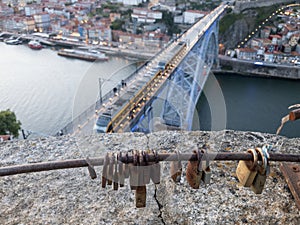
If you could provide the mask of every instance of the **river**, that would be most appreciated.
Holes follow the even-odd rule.
[[[229,129],[272,133],[276,133],[276,131],[281,122],[281,118],[289,113],[288,107],[295,104],[300,103],[300,80],[291,80],[274,78],[254,77],[247,77],[239,75],[220,74],[215,76],[215,77],[222,92],[225,105],[226,119],[226,128]],[[209,93],[216,88],[215,80],[210,77],[206,84],[204,91],[197,104],[197,112],[199,116],[201,130],[212,130],[212,113],[210,109],[210,104],[206,97],[205,93]],[[294,121],[285,124],[280,134],[289,137],[300,137],[300,121]]]
[[[40,135],[50,135],[54,134],[63,127],[75,116],[94,103],[99,97],[99,88],[98,81],[100,77],[103,81],[102,89],[103,95],[121,82],[120,81],[125,78],[137,67],[130,61],[112,56],[108,62],[91,63],[75,59],[70,59],[58,56],[56,51],[49,49],[43,49],[39,51],[34,51],[25,46],[9,46],[0,42],[0,110],[10,109],[16,113],[17,117],[22,123],[22,128],[36,133]],[[201,130],[211,130],[212,119],[209,104],[204,94],[214,90],[216,83],[220,86],[225,105],[226,119],[225,128],[229,129],[255,131],[275,133],[282,117],[288,113],[288,106],[293,104],[300,103],[300,81],[277,79],[246,77],[235,75],[222,74],[215,76],[216,80],[209,78],[204,93],[200,98],[197,107],[197,113],[199,117]],[[300,137],[300,122],[289,123],[282,129],[282,134],[291,137]]]
[[[23,129],[33,132],[39,135],[49,135],[54,134],[68,123],[75,116],[94,103],[99,95],[99,87],[98,79],[102,78],[102,94],[104,94],[113,88],[123,79],[127,77],[130,72],[134,71],[135,67],[130,61],[115,57],[106,62],[100,62],[94,63],[58,56],[56,51],[46,48],[39,51],[31,50],[26,45],[10,46],[0,42],[0,110],[10,109],[16,113],[17,118],[21,121]]]

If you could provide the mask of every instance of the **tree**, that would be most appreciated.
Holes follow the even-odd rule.
[[[171,12],[163,11],[162,20],[161,22],[164,22],[166,26],[168,31],[167,34],[170,36],[174,35],[172,34],[175,33],[180,33],[181,31],[179,27],[174,23],[174,19],[172,18],[174,18]]]
[[[125,21],[118,19],[116,19],[116,20],[112,22],[111,26],[110,26],[112,30],[122,30],[123,26],[125,23]]]
[[[18,137],[19,133],[18,133],[21,128],[21,122],[17,120],[15,113],[8,109],[4,111],[0,111],[0,136],[1,134],[4,135],[9,134],[15,136],[13,137]]]

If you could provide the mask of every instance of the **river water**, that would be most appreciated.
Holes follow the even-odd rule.
[[[54,134],[68,123],[70,120],[95,102],[99,95],[99,78],[102,78],[102,93],[103,95],[117,85],[120,81],[128,76],[135,68],[130,61],[115,57],[106,62],[100,62],[94,63],[58,56],[56,51],[49,49],[43,49],[39,51],[30,50],[26,45],[14,46],[10,46],[0,42],[0,110],[10,109],[16,113],[17,118],[21,121],[23,129],[31,131],[41,135],[45,135]]]
[[[10,109],[16,113],[17,117],[22,123],[23,129],[32,131],[40,135],[49,135],[54,134],[63,127],[74,117],[91,105],[99,98],[99,78],[103,80],[102,94],[106,93],[118,84],[132,72],[136,67],[133,62],[112,56],[108,62],[91,63],[75,59],[69,59],[58,56],[56,51],[49,49],[43,49],[39,51],[34,51],[25,46],[9,46],[0,42],[0,110]],[[213,121],[210,106],[219,102],[211,102],[207,100],[205,93],[213,93],[216,86],[220,87],[221,97],[224,101],[222,112],[225,111],[225,126],[220,128],[275,133],[280,121],[281,117],[288,113],[288,106],[300,102],[300,81],[246,77],[225,74],[210,77],[197,106],[197,116],[199,116],[201,130],[211,130]],[[289,123],[282,129],[282,134],[291,137],[300,137],[300,123],[298,122]],[[215,110],[219,108],[211,107]]]

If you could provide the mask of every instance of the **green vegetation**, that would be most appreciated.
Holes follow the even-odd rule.
[[[245,17],[244,16],[243,14],[237,14],[229,13],[231,14],[226,14],[220,21],[219,27],[219,31],[221,35],[224,34],[227,29],[229,29],[230,26],[236,22],[236,21],[241,19]]]
[[[219,31],[221,35],[233,24],[238,20],[245,19],[246,19],[248,24],[253,24],[255,28],[259,25],[274,12],[279,8],[279,5],[273,5],[268,7],[254,8],[248,9],[239,14],[237,14],[233,13],[231,9],[227,9],[227,13],[220,21],[220,29]],[[247,11],[255,11],[256,16],[255,17],[247,15]]]
[[[171,36],[175,33],[176,34],[181,32],[181,30],[178,26],[178,25],[174,23],[173,17],[172,13],[167,11],[163,11],[162,19],[163,20],[159,22],[163,22],[166,25],[167,29],[167,35]]]
[[[112,30],[122,30],[123,26],[125,23],[123,20],[118,19],[114,21],[113,21],[111,26],[110,26]]]
[[[257,13],[257,15],[254,19],[254,21],[255,27],[261,24],[261,22],[265,20],[267,18],[281,6],[279,5],[271,5],[273,6],[265,7],[257,8],[255,9]]]
[[[103,4],[102,5],[102,9],[110,9],[110,11],[115,13],[120,11],[118,10],[124,5],[120,3],[115,3],[107,2]]]
[[[3,135],[9,134],[15,136],[13,137],[18,137],[19,134],[18,133],[21,128],[21,122],[16,119],[16,117],[15,113],[11,111],[8,109],[9,110],[1,111],[0,114],[0,134]]]

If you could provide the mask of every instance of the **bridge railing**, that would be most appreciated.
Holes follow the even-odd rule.
[[[114,132],[123,131],[125,128],[131,121],[142,109],[147,102],[161,87],[164,82],[172,72],[175,68],[175,62],[177,58],[181,58],[180,54],[185,50],[187,44],[182,44],[182,47],[178,49],[178,50],[169,62],[167,63],[164,71],[158,71],[147,84],[143,86],[131,100],[120,110],[118,114],[116,114],[108,125],[107,132]]]

